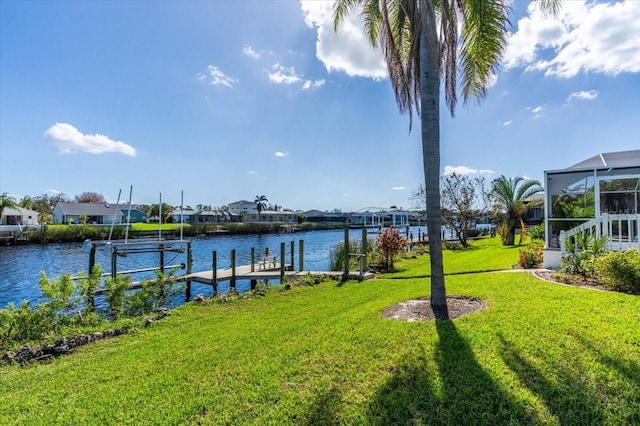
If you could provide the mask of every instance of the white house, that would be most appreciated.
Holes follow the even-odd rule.
[[[640,230],[640,149],[622,152],[602,153],[562,170],[545,171],[545,235],[544,266],[550,268],[558,267],[565,248],[565,241],[579,233],[588,232],[596,236],[608,236],[610,250],[624,250],[631,247],[640,250],[639,234]]]
[[[0,225],[29,226],[35,226],[39,225],[38,216],[39,212],[23,208],[22,207],[10,208],[7,207],[2,210],[2,217],[0,217]]]
[[[228,211],[237,215],[241,215],[245,213],[254,212],[258,211],[256,202],[241,200],[228,204]]]

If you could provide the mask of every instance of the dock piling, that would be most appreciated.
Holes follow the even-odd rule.
[[[286,246],[284,242],[281,243],[280,258],[280,283],[281,285],[284,281],[285,273],[285,262],[286,250]]]
[[[213,296],[217,295],[217,251],[214,250],[212,253],[212,276]]]
[[[299,242],[299,271],[301,272],[304,270],[303,265],[304,265],[303,261],[304,253],[304,240],[300,239]],[[292,266],[293,268],[293,264],[292,262]]]
[[[230,291],[234,292],[235,294],[236,286],[236,250],[232,248],[231,253],[231,265],[232,273],[230,281]]]

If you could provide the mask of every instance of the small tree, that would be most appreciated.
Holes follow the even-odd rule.
[[[84,192],[75,196],[75,202],[82,203],[106,203],[106,199],[102,194],[94,192]]]
[[[454,230],[456,237],[464,247],[468,246],[467,240],[469,231],[475,219],[489,208],[491,201],[491,194],[486,188],[485,178],[481,177],[472,178],[466,175],[461,175],[454,173],[442,176],[441,202],[442,208],[441,212],[443,220],[450,228]]]
[[[377,246],[383,261],[383,265],[387,270],[392,270],[393,268],[395,257],[404,249],[408,246],[407,240],[401,236],[397,230],[393,227],[389,227],[380,234],[377,240]]]

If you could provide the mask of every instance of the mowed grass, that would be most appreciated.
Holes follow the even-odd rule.
[[[447,276],[448,294],[481,298],[487,307],[482,311],[451,321],[409,323],[382,318],[381,311],[399,302],[428,295],[428,279],[380,279],[359,283],[326,282],[316,286],[271,291],[268,295],[221,305],[188,305],[147,329],[83,347],[75,354],[27,367],[0,366],[0,424],[105,424],[316,425],[348,424],[379,425],[402,424],[512,424],[613,425],[640,424],[640,297],[546,283],[525,272]]]
[[[524,245],[504,246],[499,237],[487,238],[469,241],[469,247],[455,250],[443,250],[443,262],[445,274],[454,274],[504,270],[511,269],[518,264],[519,250],[525,247],[528,243],[527,238]],[[385,278],[402,278],[425,277],[431,275],[430,264],[428,256],[413,256],[410,251],[407,256],[400,258],[394,265],[395,272],[379,275]]]

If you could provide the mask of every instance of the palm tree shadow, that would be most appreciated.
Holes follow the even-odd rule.
[[[543,400],[549,412],[556,416],[560,424],[605,424],[602,404],[594,394],[594,390],[585,382],[586,378],[581,377],[577,372],[572,371],[563,364],[555,365],[553,369],[559,380],[553,380],[547,377],[533,362],[522,355],[515,349],[515,345],[501,336],[502,350],[502,357],[508,367],[516,374],[523,385]]]
[[[435,320],[439,340],[436,346],[434,359],[429,363],[429,355],[412,353],[404,357],[394,369],[393,375],[379,389],[370,404],[368,414],[370,423],[377,425],[415,424],[451,425],[476,424],[538,424],[542,423],[535,413],[525,408],[499,386],[477,361],[471,347],[465,338],[460,335],[453,321],[447,320]]]
[[[340,424],[340,418],[339,413],[342,402],[341,399],[341,394],[335,386],[332,386],[331,388],[317,395],[305,417],[299,424],[307,426],[322,425],[336,425]]]

